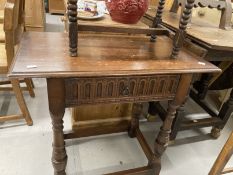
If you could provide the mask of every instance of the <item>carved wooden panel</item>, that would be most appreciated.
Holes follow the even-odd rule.
[[[167,99],[171,99],[174,97],[180,76],[178,75],[156,75],[154,76],[138,76],[116,77],[108,77],[86,78],[69,78],[65,80],[66,86],[66,94],[67,98],[66,103],[67,106],[72,106],[84,104],[94,104],[107,102],[112,103],[132,102],[139,101],[147,101],[158,100],[167,97]]]

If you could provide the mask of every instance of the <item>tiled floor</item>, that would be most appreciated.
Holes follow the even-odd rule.
[[[24,121],[5,122],[0,124],[0,175],[49,175],[53,174],[53,170],[51,162],[52,142],[51,122],[48,110],[46,84],[45,80],[41,79],[34,79],[36,98],[32,98],[25,92],[25,96],[27,104],[34,122],[33,127],[26,126]],[[120,170],[142,166],[147,164],[146,158],[136,140],[128,138],[126,133],[108,135],[81,139],[71,140],[67,142],[67,152],[69,157],[68,161],[67,170],[67,175],[97,175]],[[208,135],[210,128],[195,130],[184,131],[179,133],[175,144],[169,146],[162,158],[162,168],[161,175],[207,175],[218,154],[230,133],[233,128],[233,120],[231,116],[219,139],[214,140]],[[0,92],[0,115],[5,113],[12,114],[18,111],[16,100],[12,94]],[[159,119],[155,122],[148,123],[142,120],[141,126],[144,135],[152,147],[154,140],[161,124]],[[59,20],[59,16],[53,16],[47,15],[47,31],[64,31]],[[186,106],[187,111],[197,113],[197,115],[205,115],[202,110],[197,107],[193,101],[189,100]],[[70,112],[68,108],[65,115],[65,130],[69,130],[71,126]],[[233,161],[229,161],[232,165]]]

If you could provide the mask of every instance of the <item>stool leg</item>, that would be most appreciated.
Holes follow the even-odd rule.
[[[156,15],[153,21],[152,28],[158,28],[158,27],[162,22],[162,14],[164,9],[165,1],[166,0],[159,0],[159,2],[157,10]],[[154,35],[151,35],[151,39],[150,40],[151,42],[155,42],[156,40],[156,35],[152,34]]]
[[[224,146],[221,151],[217,158],[208,175],[220,175],[222,172],[227,163],[231,157],[233,153],[233,132],[232,132]]]
[[[27,125],[31,126],[32,124],[33,126],[33,122],[32,120],[29,112],[25,101],[21,90],[20,88],[20,84],[18,79],[12,79],[11,81],[12,87],[16,97],[18,103],[21,111],[27,123]]]

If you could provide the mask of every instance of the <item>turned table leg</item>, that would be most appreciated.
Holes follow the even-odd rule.
[[[149,165],[154,169],[155,175],[159,175],[161,168],[161,157],[168,145],[170,135],[171,131],[171,127],[173,122],[173,120],[175,117],[176,111],[179,106],[183,103],[188,92],[192,78],[192,74],[185,74],[181,76],[181,78],[174,100],[169,103],[167,111],[167,114],[159,133],[155,141],[154,146],[154,154],[152,160],[150,160]]]
[[[63,118],[65,111],[65,90],[64,81],[63,79],[59,79],[51,78],[52,79],[47,79],[48,95],[49,105],[49,109],[52,121],[53,129],[53,147],[52,162],[54,169],[54,175],[66,175],[65,171],[67,162],[67,157],[65,148],[65,144],[63,132]]]
[[[192,88],[189,88],[189,89],[181,106],[176,110],[176,114],[172,124],[172,128],[170,136],[170,141],[174,141],[175,140],[179,130],[180,130],[181,125],[182,121],[183,117],[184,119],[185,113],[185,105],[189,97],[190,89]],[[191,84],[190,87],[192,86]]]

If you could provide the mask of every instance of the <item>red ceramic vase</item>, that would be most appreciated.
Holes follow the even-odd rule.
[[[148,4],[149,4],[148,0],[105,0],[107,8],[109,12],[112,19],[112,20],[123,23],[128,24],[134,24],[138,22],[143,15],[144,15],[148,8]]]

